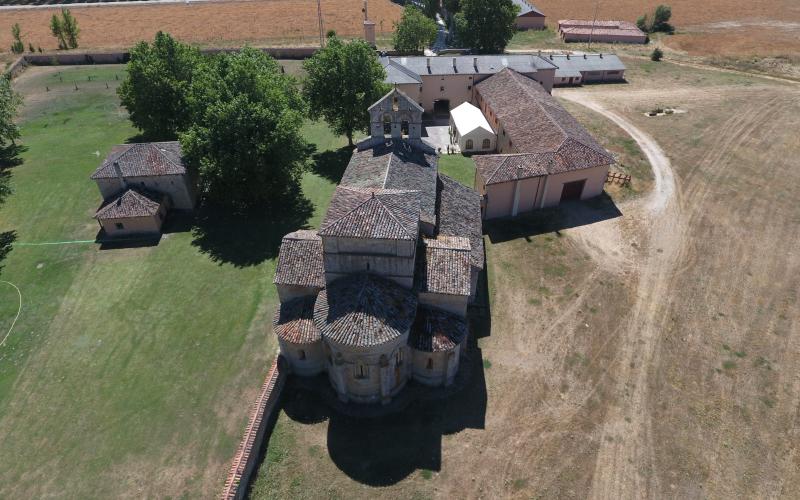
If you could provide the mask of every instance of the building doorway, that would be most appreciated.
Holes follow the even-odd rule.
[[[584,179],[582,180],[565,183],[563,185],[560,202],[580,200],[582,195],[586,180]]]
[[[439,117],[440,116],[448,116],[450,109],[450,101],[446,99],[434,100],[434,107],[433,111],[435,116]]]

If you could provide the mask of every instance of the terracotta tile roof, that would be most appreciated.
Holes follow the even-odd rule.
[[[424,248],[418,252],[416,268],[416,284],[420,292],[454,295],[469,296],[471,292],[470,252],[471,248],[469,239],[461,237],[441,236],[435,239],[423,239]]]
[[[273,329],[276,335],[283,340],[295,344],[308,344],[319,341],[321,337],[313,321],[314,312],[315,296],[297,298],[281,304],[274,317],[273,322]]]
[[[434,154],[427,154],[405,143],[389,145],[379,145],[373,148],[354,152],[341,180],[340,186],[359,188],[412,190],[419,191],[421,220],[435,226],[436,220],[435,206],[436,198],[436,178],[438,170],[438,157]]]
[[[157,213],[166,200],[166,196],[162,194],[151,193],[141,190],[128,189],[118,196],[104,203],[97,211],[93,217],[97,219],[117,219],[143,217],[153,216]]]
[[[157,142],[153,143],[144,143],[121,145],[115,146],[99,168],[91,175],[91,179],[112,178],[118,177],[113,166],[117,162],[124,177],[135,177],[186,174],[186,169],[182,160],[179,142]]]
[[[338,279],[331,283],[318,295],[314,313],[314,322],[323,337],[329,341],[342,345],[360,347],[376,346],[398,338],[408,332],[414,319],[417,306],[417,297],[415,293],[385,278],[370,274],[355,274]]]
[[[357,238],[416,240],[418,236],[420,207],[418,192],[401,190],[357,188],[338,186],[332,198],[318,235]]]
[[[293,285],[321,288],[325,286],[323,262],[323,252],[321,239],[315,231],[302,230],[287,234],[283,237],[279,253],[274,280],[274,284]]]
[[[453,350],[466,339],[468,331],[467,323],[465,319],[449,312],[427,307],[419,307],[409,338],[408,345],[414,349],[426,352],[440,352]]]
[[[439,214],[438,235],[444,236],[467,237],[470,242],[470,265],[481,270],[484,266],[484,247],[480,203],[480,196],[472,189],[459,183],[446,175],[439,174],[440,183],[439,200]],[[482,156],[475,156],[476,160]]]
[[[479,83],[474,87],[497,118],[517,153],[528,153],[538,155],[526,159],[523,166],[538,174],[563,172],[613,164],[613,157],[598,144],[588,131],[536,82],[512,70],[506,69]],[[518,159],[509,164],[516,170]],[[485,180],[489,181],[484,168],[481,172]],[[501,175],[512,176],[517,175],[506,173]]]

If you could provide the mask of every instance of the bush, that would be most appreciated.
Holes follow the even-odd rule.
[[[408,6],[404,9],[402,17],[399,23],[395,23],[395,32],[393,36],[393,43],[395,50],[404,53],[410,53],[419,52],[434,42],[437,36],[437,27],[435,22],[426,16],[414,6]]]
[[[656,47],[653,51],[650,56],[651,60],[656,62],[660,61],[663,57],[663,52],[660,48]]]
[[[674,33],[674,27],[668,22],[671,18],[671,7],[664,4],[659,4],[651,15],[645,14],[639,17],[636,22],[638,28],[646,33],[662,32],[671,34]]]
[[[21,40],[20,33],[20,27],[18,23],[15,23],[12,27],[12,35],[13,41],[11,47],[11,51],[16,54],[20,54],[20,53],[24,52],[24,45]]]

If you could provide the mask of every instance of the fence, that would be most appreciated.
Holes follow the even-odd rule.
[[[244,499],[247,495],[253,474],[258,465],[259,451],[264,441],[267,429],[279,405],[280,395],[287,379],[288,371],[285,361],[281,356],[277,356],[270,369],[263,385],[260,393],[252,407],[250,417],[244,434],[236,453],[222,493],[220,497],[225,500],[235,500]]]
[[[606,183],[616,183],[620,185],[629,185],[631,180],[631,175],[625,174],[619,172],[615,172],[609,171],[607,175]]]

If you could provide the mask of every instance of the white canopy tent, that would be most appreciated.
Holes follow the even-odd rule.
[[[494,150],[496,146],[496,135],[483,114],[481,110],[468,102],[466,102],[451,110],[450,115],[450,130],[452,142],[457,145],[462,152],[489,152]]]

